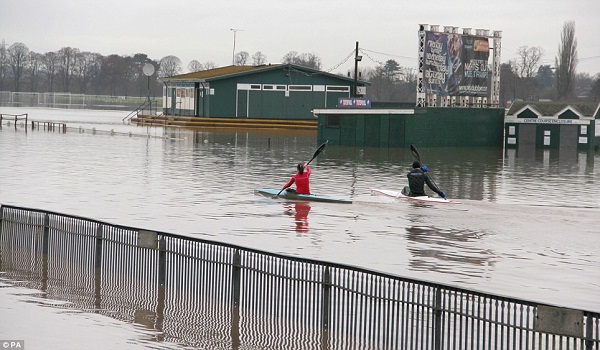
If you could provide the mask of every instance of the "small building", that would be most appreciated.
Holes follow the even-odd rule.
[[[316,108],[335,108],[339,98],[351,96],[355,82],[352,78],[337,75],[292,64],[270,64],[257,66],[229,66],[163,78],[163,114],[170,115],[221,118],[283,119],[300,120],[305,119],[314,120],[312,110]],[[355,83],[359,90],[369,83],[359,81]]]
[[[598,149],[600,142],[600,104],[592,103],[530,102],[516,101],[510,107],[506,114],[504,122],[505,128],[505,148],[536,148],[541,149],[574,148],[581,150]]]

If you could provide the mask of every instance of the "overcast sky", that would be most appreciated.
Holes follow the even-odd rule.
[[[542,63],[554,65],[564,21],[575,20],[579,59],[578,72],[600,73],[600,0],[453,0],[417,1],[383,0],[358,1],[352,0],[160,0],[0,0],[0,37],[8,46],[21,41],[31,50],[40,53],[55,51],[67,46],[104,55],[117,54],[122,56],[143,53],[156,61],[171,54],[180,58],[185,72],[190,60],[212,61],[218,66],[231,65],[235,33],[231,29],[238,29],[235,42],[236,52],[245,51],[251,55],[260,50],[270,63],[279,63],[284,55],[291,51],[316,54],[322,61],[322,70],[336,73],[354,69],[353,58],[341,64],[354,50],[356,41],[367,54],[359,65],[373,67],[392,58],[404,67],[417,68],[418,28],[419,23],[465,28],[497,30],[502,31],[502,63],[515,58],[520,46],[542,47],[545,52]]]

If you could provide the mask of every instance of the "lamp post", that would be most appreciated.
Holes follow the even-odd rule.
[[[362,56],[359,56],[358,53],[359,46],[359,42],[358,41],[356,42],[355,57],[354,77],[354,82],[353,97],[358,97],[357,88],[358,88],[357,84],[358,70],[358,62],[362,60]]]
[[[242,29],[238,29],[232,28],[229,30],[233,31],[234,34],[233,39],[233,46],[232,61],[232,65],[235,65],[235,53],[236,39],[236,35],[237,31],[243,31]]]
[[[149,104],[150,112],[151,114],[152,112],[152,106],[150,96],[150,76],[154,75],[155,69],[154,65],[148,62],[143,66],[143,72],[147,77],[148,82],[147,85],[147,103]]]

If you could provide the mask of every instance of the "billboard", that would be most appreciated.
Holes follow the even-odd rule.
[[[426,31],[425,40],[423,70],[423,81],[426,92],[443,96],[473,96],[484,97],[488,95],[488,81],[490,74],[488,69],[489,47],[488,38],[475,36]]]

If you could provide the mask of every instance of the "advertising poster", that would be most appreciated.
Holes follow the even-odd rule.
[[[455,34],[432,32],[427,31],[424,52],[424,84],[428,93],[436,94],[442,96],[473,96],[484,97],[488,95],[488,81],[490,74],[488,69],[489,47],[488,38]]]

